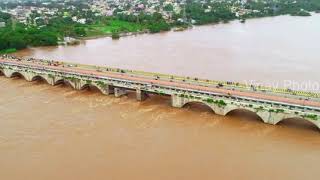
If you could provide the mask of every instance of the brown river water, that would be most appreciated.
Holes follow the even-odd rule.
[[[21,78],[9,79],[0,75],[0,179],[9,180],[55,180],[150,179],[194,179],[280,179],[316,179],[319,172],[320,152],[320,131],[309,123],[293,119],[282,122],[276,126],[264,124],[254,116],[240,112],[226,117],[216,115],[203,106],[194,104],[181,109],[170,108],[170,98],[153,95],[144,102],[136,101],[133,93],[120,98],[102,95],[96,90],[75,91],[65,85],[51,86],[41,82],[27,82]],[[78,46],[72,47],[56,47],[31,49],[20,52],[20,55],[59,59],[74,62],[109,66],[225,80],[230,79],[242,81],[249,79],[265,82],[292,79],[296,81],[317,81],[319,76],[318,42],[320,29],[320,15],[304,18],[288,16],[250,20],[245,24],[236,23],[198,27],[189,31],[121,38],[118,42],[107,38],[90,40]]]

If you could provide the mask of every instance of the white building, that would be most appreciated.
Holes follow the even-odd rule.
[[[77,22],[81,24],[86,24],[86,19],[82,18],[84,19],[79,19]]]

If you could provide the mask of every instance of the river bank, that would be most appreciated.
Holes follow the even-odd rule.
[[[79,37],[76,39],[83,40],[89,40],[103,38],[108,37],[112,38],[112,33],[108,33],[110,34],[105,34],[97,35],[86,37]],[[144,30],[146,31],[133,32],[119,33],[119,37],[135,36],[137,35],[146,34],[150,33],[151,32]]]

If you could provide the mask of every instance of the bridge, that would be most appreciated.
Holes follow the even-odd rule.
[[[134,71],[68,63],[63,62],[33,59],[24,59],[7,56],[2,56],[0,59],[0,74],[9,78],[19,76],[24,78],[28,81],[33,81],[41,79],[45,80],[48,84],[53,85],[64,83],[69,85],[76,90],[81,90],[90,87],[95,87],[106,95],[114,94],[115,98],[125,95],[129,91],[134,91],[136,94],[136,99],[143,102],[148,96],[148,94],[157,94],[165,96],[170,96],[172,107],[181,108],[190,103],[199,103],[204,104],[209,107],[218,115],[226,115],[237,110],[243,110],[255,113],[266,123],[275,125],[283,120],[291,118],[305,119],[320,128],[320,95],[316,93],[293,91],[286,89],[273,89],[269,87],[254,87],[232,82],[219,82],[195,78],[183,77]]]

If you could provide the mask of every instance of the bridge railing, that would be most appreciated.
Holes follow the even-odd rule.
[[[137,75],[140,75],[144,77],[149,77],[154,78],[158,77],[159,79],[174,80],[184,82],[188,82],[206,86],[206,85],[215,86],[220,85],[231,88],[236,88],[253,91],[252,90],[252,86],[243,83],[233,82],[219,81],[188,77],[172,75],[163,74],[159,73],[154,73],[141,71],[112,68],[108,68],[110,72],[125,73]],[[264,86],[255,86],[254,88],[256,91],[276,93],[283,94],[298,96],[301,96],[309,98],[320,98],[320,93],[304,91],[300,91],[287,89],[283,88],[275,88]]]
[[[165,92],[162,90],[168,90],[173,92],[167,94],[176,94],[174,93],[183,94],[185,93],[190,94],[195,94],[195,96],[217,96],[220,98],[224,98],[227,100],[231,98],[231,99],[247,101],[254,102],[258,102],[264,104],[266,103],[269,104],[275,105],[280,107],[283,106],[288,106],[296,108],[302,110],[300,109],[311,111],[318,113],[320,110],[319,108],[298,105],[294,105],[281,102],[276,102],[267,100],[263,100],[263,101],[257,99],[245,97],[232,96],[232,97],[227,95],[199,90],[191,89],[187,89],[183,88],[175,87],[174,88],[161,85],[156,85],[156,84],[152,86],[160,89],[157,91],[153,88],[154,92],[163,93]],[[35,70],[36,73],[42,73],[49,74],[51,73],[60,76],[64,77],[80,79],[85,78],[84,81],[88,78],[96,80],[120,81],[121,83],[125,84],[125,88],[128,88],[128,82],[135,84],[147,85],[145,83],[141,82],[119,79],[101,76],[101,77],[94,76],[89,74],[82,74],[77,72],[76,70],[72,71],[64,71],[51,69],[49,68],[47,69],[40,67],[29,65],[18,64],[16,65],[13,63],[1,63],[0,61],[0,65],[4,65],[10,68],[12,67],[17,70],[26,71],[26,69],[33,71]],[[157,86],[161,86],[162,87],[157,87]]]
[[[118,73],[125,73],[130,75],[141,76],[145,78],[156,79],[162,79],[170,81],[174,81],[188,83],[195,84],[203,86],[218,86],[216,87],[222,86],[226,88],[242,90],[249,91],[257,91],[265,93],[284,94],[294,96],[298,96],[306,98],[320,98],[320,93],[304,91],[300,91],[281,88],[276,88],[264,86],[254,86],[242,83],[229,81],[220,81],[212,80],[197,78],[193,78],[185,76],[169,75],[168,74],[156,73],[141,71],[116,68],[108,67],[104,67],[89,65],[70,63],[55,61],[51,61],[42,59],[38,59],[30,58],[33,60],[41,62],[39,63],[44,63],[59,62],[59,64],[73,67],[83,69],[89,69],[98,71],[102,71]],[[4,55],[6,56],[1,56],[5,59],[12,60],[26,60],[21,58],[17,58],[13,56],[8,56]]]

